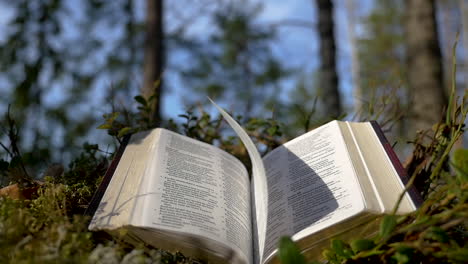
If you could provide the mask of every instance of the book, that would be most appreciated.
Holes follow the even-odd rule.
[[[320,251],[329,244],[332,237],[345,238],[358,235],[369,236],[376,232],[379,218],[384,214],[391,213],[408,180],[405,171],[376,122],[358,122],[332,121],[292,140],[268,153],[262,158],[246,132],[222,109],[215,105],[241,139],[249,154],[252,165],[251,178],[246,168],[237,158],[215,146],[160,128],[135,134],[125,139],[87,212],[94,215],[89,226],[89,230],[103,230],[132,242],[142,242],[164,250],[175,251],[213,263],[277,263],[277,244],[281,236],[291,236],[308,259],[321,259]],[[401,215],[416,210],[421,201],[414,187],[404,194],[396,212]]]

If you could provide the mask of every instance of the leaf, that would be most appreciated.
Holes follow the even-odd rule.
[[[449,251],[447,254],[447,257],[452,260],[462,262],[467,260],[468,258],[468,248],[460,248],[458,249]]]
[[[113,126],[109,123],[104,123],[106,124],[103,124],[97,127],[97,129],[111,129],[112,127]]]
[[[363,251],[369,250],[375,247],[375,245],[374,241],[367,239],[359,239],[351,242],[350,245],[353,251],[356,253]]]
[[[396,226],[397,222],[397,219],[395,215],[385,215],[382,220],[380,227],[380,233],[381,238],[385,238],[389,236],[392,232]]]
[[[331,243],[332,248],[338,256],[345,258],[349,258],[353,255],[352,253],[347,246],[342,240],[334,239]]]
[[[340,240],[334,239],[333,241],[332,239],[331,245],[332,249],[338,254],[344,250],[344,242]]]
[[[137,96],[135,96],[134,99],[139,103],[144,106],[147,106],[147,102],[145,98],[143,96],[139,95]]]
[[[275,136],[276,135],[278,131],[278,127],[277,126],[273,126],[267,129],[267,133],[271,136]]]
[[[463,182],[464,182],[468,181],[468,149],[458,149],[454,151],[453,160],[453,164],[456,170],[458,178]]]
[[[449,237],[445,231],[441,228],[437,226],[431,226],[428,231],[425,235],[426,238],[434,240],[440,242],[445,243],[449,241]]]
[[[280,239],[279,248],[279,258],[281,263],[284,264],[305,264],[306,262],[305,257],[301,254],[299,249],[293,241],[288,237],[283,237]]]
[[[325,259],[329,260],[333,258],[334,255],[330,250],[326,249],[322,252],[322,255]]]
[[[154,80],[153,87],[155,88],[159,86],[161,82],[161,79],[160,78],[158,79],[155,81]]]
[[[380,255],[384,253],[386,251],[382,250],[374,250],[376,249],[373,250],[360,252],[359,255],[360,258],[366,258],[371,256]]]
[[[105,118],[107,122],[111,123],[116,119],[117,119],[120,114],[119,112],[113,112],[107,115],[104,115],[104,119]]]
[[[410,257],[406,254],[398,252],[397,252],[391,257],[394,258],[397,262],[398,264],[402,264],[409,263],[410,259]]]
[[[396,250],[395,254],[391,257],[396,260],[398,264],[400,264],[411,263],[414,253],[414,249],[411,248],[407,246],[399,246]]]
[[[125,127],[121,129],[120,129],[118,133],[117,137],[122,137],[132,132],[132,128],[130,127]]]

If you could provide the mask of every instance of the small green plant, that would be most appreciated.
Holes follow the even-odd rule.
[[[0,197],[0,263],[54,263],[70,261],[75,262],[84,262],[87,255],[93,248],[93,244],[91,240],[91,233],[87,232],[85,222],[87,220],[77,214],[70,218],[66,214],[65,186],[48,183],[40,188],[38,198],[33,200],[15,200],[5,197]]]

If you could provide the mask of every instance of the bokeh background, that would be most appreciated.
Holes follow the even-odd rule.
[[[213,112],[206,97],[210,96],[225,108],[244,118],[273,118],[282,124],[285,137],[290,138],[332,119],[355,120],[377,119],[403,158],[409,152],[402,146],[421,129],[429,129],[442,118],[452,84],[456,85],[457,94],[462,95],[467,92],[468,0],[337,0],[333,1],[317,0],[222,0],[218,1],[200,0],[68,0],[0,0],[0,109],[2,124],[0,140],[7,147],[0,149],[0,157],[8,157],[8,120],[14,119],[19,128],[19,144],[31,164],[45,167],[53,163],[65,163],[82,150],[83,142],[98,144],[100,149],[111,152],[117,143],[104,131],[96,129],[103,121],[102,115],[113,112],[137,111],[138,102],[133,97],[140,95],[149,100],[152,108],[151,118],[155,126],[165,126],[170,121],[183,122],[179,116],[188,110]],[[451,76],[456,58],[457,74]]]

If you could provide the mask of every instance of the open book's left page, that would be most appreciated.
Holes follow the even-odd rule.
[[[155,152],[148,161],[149,166],[141,183],[134,212],[133,225],[142,227],[175,232],[192,236],[202,237],[230,248],[240,255],[246,262],[250,262],[252,257],[252,238],[250,204],[250,185],[247,171],[241,162],[231,155],[215,147],[164,129],[159,129],[160,133]]]
[[[139,133],[132,136],[122,155],[102,198],[90,224],[88,229],[95,230],[109,230],[118,228],[129,224],[133,214],[134,206],[136,202],[136,195],[150,160],[151,155],[153,155],[157,140],[159,136],[159,130],[152,130]]]

